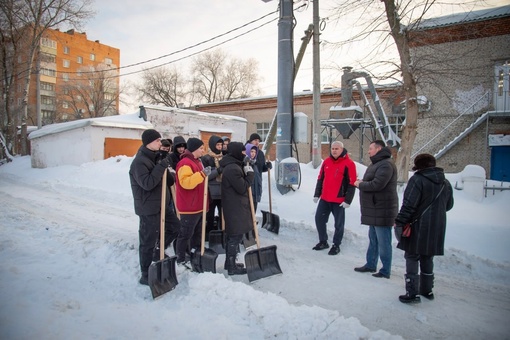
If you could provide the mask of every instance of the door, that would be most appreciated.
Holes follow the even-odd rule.
[[[507,62],[503,65],[495,66],[495,87],[494,91],[495,99],[495,111],[510,111],[510,76],[509,78],[510,70],[510,66]]]
[[[505,181],[510,182],[510,146],[493,146],[491,152],[491,174],[490,179],[501,181]]]

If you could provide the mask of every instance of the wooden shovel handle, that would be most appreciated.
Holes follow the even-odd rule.
[[[250,204],[251,212],[253,221],[253,225],[254,229],[255,237],[257,245],[257,249],[261,248],[260,247],[259,241],[258,232],[255,214],[253,199],[251,186],[248,187],[248,192]]]
[[[202,229],[201,250],[201,256],[205,255],[204,254],[205,248],[205,242],[206,222],[206,214],[208,194],[208,176],[205,177],[204,186],[204,197],[203,202],[202,223]]]
[[[271,186],[271,177],[270,172],[271,174],[271,169],[268,169],[268,185],[269,203],[269,211],[271,215],[272,213],[272,203]],[[269,158],[267,158],[268,163],[269,162]]]
[[[160,260],[163,260],[165,255],[164,250],[165,252],[165,222],[166,206],[166,202],[167,180],[167,169],[165,169],[162,179],[162,183],[161,210],[160,235]]]

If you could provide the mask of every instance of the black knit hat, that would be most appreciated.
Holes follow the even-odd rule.
[[[157,139],[162,137],[161,136],[160,133],[153,129],[146,129],[142,134],[142,139],[141,137],[144,146],[146,146]]]
[[[247,141],[251,143],[253,140],[258,139],[259,141],[263,141],[262,140],[259,134],[256,133],[252,133],[250,136],[249,140]]]
[[[200,148],[204,143],[200,139],[191,137],[187,141],[187,150],[190,150],[188,151],[193,152]]]
[[[433,155],[427,154],[419,154],[414,160],[414,167],[411,169],[414,171],[420,170],[428,168],[435,167],[436,165],[436,160]]]
[[[161,139],[161,142],[162,146],[166,147],[170,147],[172,144],[171,140],[169,139]]]

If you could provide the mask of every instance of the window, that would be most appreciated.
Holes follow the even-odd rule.
[[[62,107],[66,109],[70,107],[69,106],[67,102],[65,100],[62,104]]]
[[[69,68],[70,66],[70,61],[65,59],[63,61],[63,67],[65,68]]]
[[[54,91],[54,84],[46,82],[41,82],[41,90],[50,91]]]
[[[41,110],[42,118],[45,119],[52,119],[53,115],[53,111],[47,110]]]
[[[69,75],[66,73],[65,72],[62,76],[62,79],[67,82],[69,81]]]
[[[48,38],[41,38],[41,45],[47,47],[49,47],[55,49],[57,48],[57,42]]]
[[[90,112],[94,112],[94,105],[92,104],[89,105],[89,110]]]
[[[54,98],[49,96],[41,96],[41,104],[48,105],[53,105],[54,103]]]
[[[114,95],[111,93],[105,93],[104,95],[104,99],[107,100],[112,100],[114,99]]]
[[[70,48],[68,46],[64,46],[64,54],[69,54],[70,52]]]
[[[51,69],[43,68],[41,68],[41,74],[46,75],[52,77],[56,77],[56,71]]]
[[[263,123],[256,123],[256,125],[257,133],[260,135],[261,139],[261,143],[263,143],[266,139],[266,138],[269,133],[271,123],[269,122],[265,122]]]
[[[95,61],[95,54],[91,53],[90,55],[90,59],[91,61]]]
[[[110,66],[113,62],[111,58],[105,58],[105,59],[104,61],[106,65]]]
[[[55,55],[50,54],[46,53],[41,53],[40,60],[41,58],[41,62],[51,63],[55,63],[56,62],[56,58]]]
[[[68,88],[64,88],[63,91],[64,95],[69,95],[69,89]]]
[[[82,64],[83,62],[83,58],[80,56],[77,57],[77,62],[78,64]]]

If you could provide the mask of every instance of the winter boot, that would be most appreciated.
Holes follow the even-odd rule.
[[[414,274],[406,274],[405,276],[406,288],[406,294],[404,295],[400,295],[399,298],[400,302],[405,303],[417,303],[421,302],[419,295],[418,297],[419,286],[419,282],[418,275]]]
[[[434,299],[434,295],[432,291],[432,289],[434,285],[434,275],[433,273],[427,274],[429,273],[423,273],[423,271],[420,275],[420,294],[429,300],[433,300]]]
[[[228,242],[227,244],[226,255],[226,268],[228,272],[228,275],[243,275],[247,273],[246,268],[245,270],[244,265],[236,263],[237,252],[238,244],[237,244],[233,242]]]

